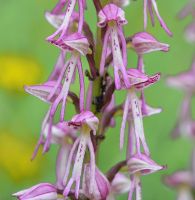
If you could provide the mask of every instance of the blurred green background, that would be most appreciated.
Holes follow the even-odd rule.
[[[39,154],[35,161],[31,162],[30,159],[34,147],[38,138],[42,119],[47,109],[47,105],[35,98],[24,93],[23,89],[23,85],[44,82],[52,70],[59,52],[57,48],[50,45],[45,41],[46,36],[53,32],[53,28],[48,24],[44,18],[44,12],[51,9],[57,1],[54,0],[0,0],[0,92],[0,200],[7,200],[12,199],[11,194],[17,191],[40,182],[55,182],[55,158],[58,147],[52,146],[51,151],[47,154],[43,156]],[[146,90],[147,101],[150,105],[164,108],[161,114],[144,119],[145,131],[146,135],[152,154],[152,158],[162,165],[168,164],[168,170],[151,175],[142,178],[143,182],[143,199],[148,200],[170,200],[175,199],[175,192],[163,185],[162,180],[162,175],[169,174],[178,169],[187,168],[192,146],[188,140],[182,139],[175,141],[170,140],[170,133],[176,120],[183,95],[182,92],[171,89],[166,86],[164,77],[171,74],[175,74],[189,67],[194,53],[194,47],[185,41],[183,34],[184,27],[191,21],[190,17],[182,21],[178,21],[176,17],[177,13],[185,4],[187,0],[158,0],[159,11],[174,34],[174,38],[169,38],[159,25],[158,22],[155,28],[148,27],[148,31],[154,35],[161,41],[171,45],[171,49],[169,53],[156,52],[145,56],[146,73],[152,74],[156,72],[162,72],[162,78],[160,82]],[[109,129],[106,139],[101,147],[99,166],[105,172],[116,162],[125,158],[125,152],[119,152],[119,132],[121,117],[117,117],[117,125],[115,129]],[[132,1],[131,6],[126,8],[126,16],[129,22],[125,29],[126,35],[130,35],[143,29],[143,23],[142,0],[137,1]],[[91,1],[87,1],[88,5],[88,9],[86,13],[86,19],[90,24],[91,28],[95,31],[96,23],[95,11]],[[130,50],[128,53],[129,66],[134,67],[136,63],[136,58],[135,53]],[[71,106],[67,113],[67,119],[71,117],[73,109]],[[78,92],[78,85],[75,85],[73,89]],[[125,196],[118,199],[125,199],[128,197]],[[121,98],[116,101],[121,102]]]

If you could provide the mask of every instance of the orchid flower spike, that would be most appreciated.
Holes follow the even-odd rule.
[[[159,21],[161,26],[169,36],[172,36],[172,32],[169,29],[164,21],[160,15],[160,13],[159,13],[157,5],[156,0],[144,0],[144,28],[146,31],[147,25],[147,12],[148,10],[152,23],[153,27],[155,23],[154,15],[154,11]]]
[[[154,162],[151,158],[144,154],[136,154],[130,158],[127,163],[129,172],[131,176],[131,186],[130,188],[128,200],[132,200],[134,191],[136,192],[136,200],[141,200],[141,184],[140,179],[142,175],[145,175],[157,172],[157,171],[165,169],[165,167],[163,166],[161,166]]]
[[[123,33],[122,26],[123,25],[127,24],[127,20],[125,18],[124,14],[125,14],[123,10],[115,5],[116,4],[107,4],[99,13],[99,21],[98,26],[102,28],[106,27],[106,32],[104,38],[102,54],[100,66],[100,75],[103,76],[105,72],[104,69],[107,56],[108,46],[111,45],[113,59],[114,73],[114,77],[116,89],[121,89],[123,83],[127,88],[129,85],[128,78],[126,70],[127,62],[126,42],[125,37]]]
[[[56,200],[58,195],[57,194],[57,189],[52,184],[46,183],[41,183],[32,187],[21,191],[14,194],[12,195],[18,198],[18,200],[39,200],[37,199],[46,200]]]
[[[93,193],[90,193],[91,175],[91,171],[90,164],[86,164],[84,168],[83,182],[82,186],[82,190],[83,192],[89,199],[94,200],[100,200],[107,199],[108,193],[109,195],[110,188],[110,184],[109,182],[103,173],[96,167],[95,172],[95,180]]]
[[[78,33],[80,33],[81,35],[82,32],[84,20],[84,8],[85,4],[84,0],[69,0],[67,3],[63,21],[59,28],[50,36],[46,39],[49,41],[54,41],[57,36],[59,35],[59,39],[58,37],[57,41],[62,39],[63,38],[67,35],[67,31],[69,27],[71,22],[71,18],[74,12],[75,7],[77,2],[78,2],[79,12],[79,18],[78,29]],[[55,12],[54,14],[56,14]]]
[[[120,137],[120,147],[122,150],[124,143],[124,139],[126,123],[128,118],[128,114],[131,107],[132,113],[133,124],[134,128],[136,137],[137,150],[139,154],[140,152],[140,140],[141,140],[144,150],[144,152],[148,155],[150,154],[149,149],[145,140],[144,131],[143,127],[142,114],[140,102],[136,94],[136,90],[141,90],[153,84],[159,80],[161,75],[157,73],[156,75],[149,77],[145,74],[141,72],[137,69],[130,69],[127,71],[129,80],[131,87],[126,91],[128,92],[124,107],[123,118],[121,126]]]
[[[88,111],[84,111],[79,114],[75,115],[70,122],[69,125],[74,127],[80,130],[80,137],[77,138],[74,143],[71,150],[66,167],[66,170],[63,183],[64,183],[65,187],[64,194],[65,198],[69,193],[71,188],[74,182],[76,182],[75,191],[75,197],[78,198],[80,185],[80,181],[82,173],[82,168],[85,154],[87,147],[88,147],[90,154],[90,170],[91,178],[89,190],[89,193],[92,194],[94,190],[95,180],[95,155],[94,148],[92,143],[90,134],[91,134],[95,135],[98,128],[99,121],[98,119],[92,112]],[[68,180],[71,164],[73,162],[74,156],[76,150],[77,148],[77,150],[74,162],[72,174],[72,175],[68,182]]]

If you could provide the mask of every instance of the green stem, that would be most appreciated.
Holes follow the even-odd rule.
[[[98,105],[98,101],[97,103],[98,97],[101,97],[101,90],[102,84],[101,77],[99,76],[97,76],[95,80],[93,82],[93,87],[92,100],[93,102],[91,108],[93,113],[98,117],[100,122],[101,122],[101,118],[102,116],[98,109],[97,110]],[[102,39],[101,30],[98,26],[97,28],[96,36],[96,40],[95,55],[95,66],[98,72],[99,72],[101,58],[102,52]],[[110,2],[109,0],[99,0],[102,7],[106,5],[106,4]],[[98,158],[99,150],[97,146],[96,157],[96,163],[98,162]],[[97,135],[101,134],[99,129],[97,132]],[[98,17],[97,18],[98,20]]]
[[[94,80],[93,87],[93,93],[92,97],[93,101],[96,101],[92,106],[92,111],[96,114],[99,119],[101,118],[101,114],[98,112],[97,108],[98,102],[95,100],[97,100],[97,98],[101,96],[101,77],[99,76]],[[102,42],[101,29],[98,27],[97,26],[96,41],[95,58],[95,65],[98,72],[99,72],[101,58],[102,50]],[[103,8],[107,3],[111,2],[108,0],[101,0],[101,4]]]

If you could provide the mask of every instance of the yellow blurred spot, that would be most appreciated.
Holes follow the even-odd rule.
[[[32,59],[23,57],[7,55],[3,55],[1,56],[0,57],[0,70],[1,68],[0,77],[0,87],[4,88],[4,89],[20,91],[23,90],[23,86],[26,85],[34,84],[39,79],[41,72],[41,66]]]
[[[25,179],[33,176],[37,174],[40,169],[39,159],[34,160],[36,161],[31,162],[30,160],[34,146],[24,142],[24,141],[19,139],[15,136],[14,136],[9,133],[0,133],[0,168],[3,168],[12,178],[12,179],[17,181],[23,179]]]
[[[127,48],[132,48],[132,43],[130,42],[127,43]]]

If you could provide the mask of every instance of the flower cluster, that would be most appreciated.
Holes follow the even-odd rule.
[[[42,183],[23,191],[14,194],[18,199],[25,200],[45,199],[49,200],[70,198],[100,200],[106,200],[116,199],[117,195],[129,192],[128,200],[132,200],[134,192],[137,200],[141,200],[141,176],[153,173],[165,168],[152,160],[149,148],[145,136],[143,124],[143,117],[145,117],[160,113],[162,109],[149,106],[146,102],[144,94],[145,89],[153,85],[159,81],[160,77],[160,72],[150,75],[146,74],[144,67],[144,55],[156,51],[168,52],[169,45],[158,41],[157,39],[147,32],[143,32],[135,33],[133,36],[125,37],[123,28],[128,22],[125,17],[125,13],[122,7],[130,4],[129,0],[121,1],[122,0],[105,1],[103,5],[99,0],[93,0],[99,19],[97,26],[97,41],[95,41],[90,27],[84,18],[84,14],[88,2],[85,0],[60,0],[51,12],[46,12],[45,16],[48,22],[53,26],[55,30],[53,34],[46,38],[48,42],[60,49],[60,54],[52,72],[47,81],[42,84],[25,87],[26,92],[36,97],[49,104],[49,108],[43,121],[39,140],[33,155],[34,160],[40,147],[43,146],[43,153],[48,152],[52,144],[59,144],[59,151],[57,156],[56,169],[56,184]],[[124,161],[121,161],[114,166],[105,174],[101,172],[96,163],[99,145],[106,137],[105,132],[110,127],[114,127],[116,123],[114,117],[119,109],[123,114],[120,132],[120,149],[124,149],[126,127],[128,124],[127,155]],[[145,29],[147,24],[147,8],[151,17],[153,23],[154,21],[153,9],[159,20],[161,25],[170,36],[171,33],[159,14],[155,0],[144,0]],[[138,60],[136,68],[129,68],[127,59],[127,47],[131,47],[137,54]],[[75,107],[76,113],[71,120],[65,121],[65,112],[68,103],[73,103]],[[122,105],[115,105],[115,90],[122,91],[126,91],[126,97]],[[82,56],[86,58],[89,64],[89,69],[84,73],[89,80],[87,95],[85,95],[85,87],[86,83],[82,65]],[[71,84],[74,83],[77,72],[79,76],[79,95],[70,90]],[[56,124],[57,111],[60,111],[60,116]],[[102,51],[98,51],[102,47]]]
[[[192,99],[194,95],[195,77],[194,78],[195,72],[195,59],[194,57],[191,66],[189,70],[182,72],[174,76],[168,76],[167,81],[168,86],[181,90],[184,94],[184,96],[181,105],[179,116],[173,131],[172,132],[172,138],[175,139],[182,136],[189,139],[190,141],[194,141],[195,133],[195,122],[192,116]],[[194,200],[195,180],[195,151],[193,146],[191,161],[191,167],[187,170],[181,170],[176,172],[171,175],[166,177],[165,180],[165,184],[177,190],[177,199],[180,200]],[[193,18],[194,16],[195,7],[194,9],[195,1],[191,0],[180,12],[178,16],[182,19],[191,14]],[[185,30],[185,37],[188,42],[193,43],[195,42],[195,31],[194,29],[195,23],[194,21],[187,26]]]

